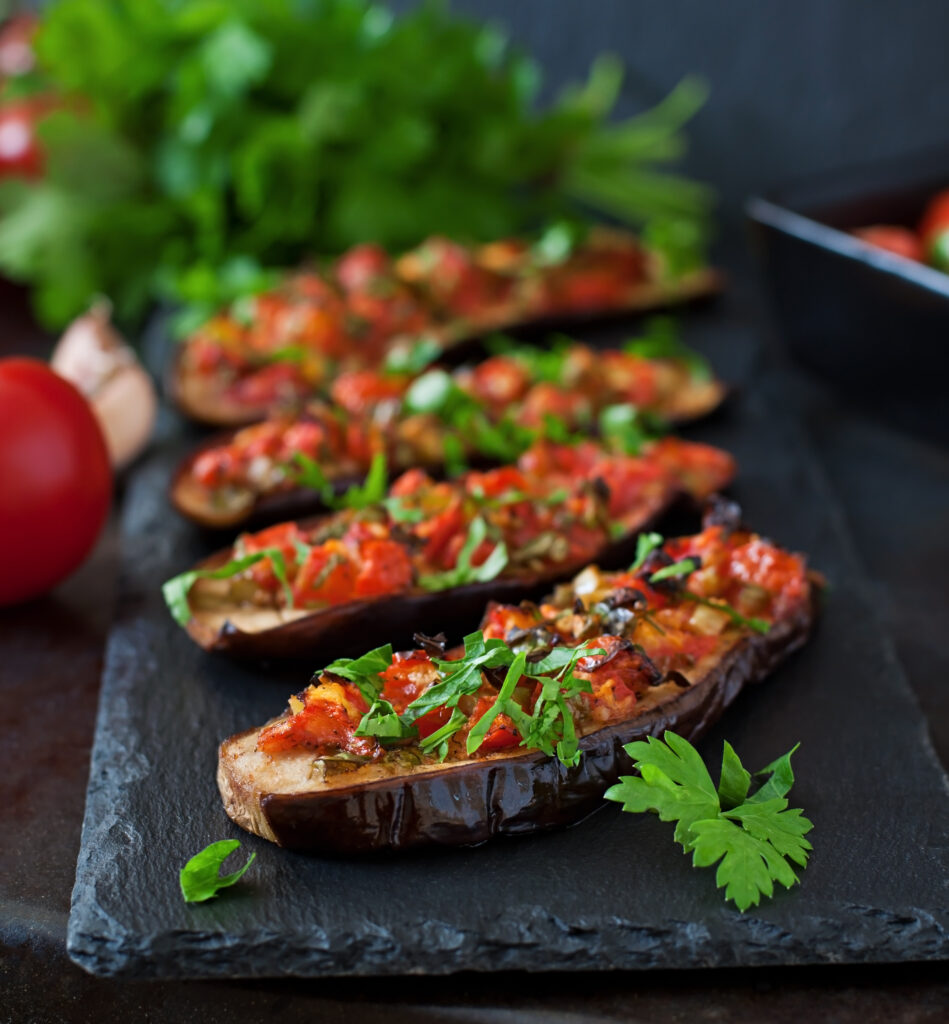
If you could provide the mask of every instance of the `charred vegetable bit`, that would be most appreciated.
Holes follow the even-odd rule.
[[[716,885],[725,888],[725,900],[732,900],[741,912],[773,895],[775,881],[789,888],[799,880],[790,863],[805,868],[812,845],[804,836],[814,827],[799,809],[789,809],[785,798],[795,780],[789,759],[798,746],[753,775],[763,779],[755,792],[749,796],[752,778],[727,740],[724,744],[720,781],[717,789],[698,751],[685,739],[668,730],[662,740],[653,737],[624,746],[639,776],[625,776],[605,793],[605,798],[622,804],[624,812],[656,812],[662,821],[676,821],[675,838],[687,853],[692,852],[694,867],[718,866]]]
[[[590,566],[539,605],[489,605],[479,632],[465,636],[463,649],[444,652],[440,643],[425,642],[416,650],[394,654],[387,644],[357,659],[341,659],[324,668],[304,692],[290,699],[290,712],[260,732],[257,750],[272,755],[306,746],[322,757],[343,751],[380,761],[411,749],[423,761],[459,761],[516,748],[538,749],[570,766],[579,763],[579,738],[597,728],[634,717],[644,695],[660,686],[685,687],[757,629],[801,614],[811,599],[803,560],[748,532],[713,526],[694,536],[674,539],[655,546],[654,534],[639,552],[643,566],[609,574]],[[662,590],[647,562],[660,555],[688,586]],[[760,617],[751,621],[735,609],[752,610]]]
[[[618,531],[629,534],[685,490],[702,499],[729,482],[734,469],[730,455],[712,448],[668,438],[650,445],[641,456],[616,455],[589,441],[573,447],[538,441],[514,466],[469,473],[453,481],[435,482],[419,469],[410,470],[394,482],[384,500],[362,507],[364,501],[380,496],[383,464],[377,462],[373,481],[339,500],[346,507],[307,526],[291,522],[241,536],[225,560],[189,571],[165,583],[164,595],[175,620],[186,625],[197,607],[287,609],[302,613],[374,597],[417,591],[438,591],[495,579],[502,575],[536,573],[561,565],[577,566],[596,557]]]
[[[314,490],[327,507],[341,507],[335,489],[366,476],[377,493],[385,466],[396,473],[411,466],[446,467],[454,474],[473,461],[512,462],[540,437],[572,444],[595,431],[618,450],[635,455],[650,439],[665,431],[664,422],[705,413],[722,398],[719,384],[695,377],[689,363],[678,357],[649,359],[619,351],[598,352],[575,342],[564,342],[549,352],[515,345],[475,366],[454,371],[431,369],[419,375],[368,370],[342,374],[332,386],[333,405],[314,402],[295,415],[279,415],[233,434],[226,442],[206,447],[186,465],[176,489],[178,507],[187,514],[194,505],[211,517],[260,497],[308,488]]]

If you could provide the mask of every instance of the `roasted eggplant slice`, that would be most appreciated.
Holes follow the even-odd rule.
[[[489,606],[480,633],[465,638],[465,648],[441,657],[425,648],[393,656],[390,648],[378,649],[355,661],[339,660],[323,670],[280,718],[224,741],[219,752],[218,783],[227,813],[239,826],[281,845],[303,851],[344,855],[427,846],[479,843],[498,835],[516,835],[575,822],[600,807],[605,790],[631,768],[623,744],[671,729],[692,740],[704,733],[747,684],[760,681],[807,639],[815,616],[817,584],[800,559],[745,531],[711,526],[698,535],[669,542],[663,549],[673,564],[690,570],[661,577],[643,566],[608,575],[591,567],[539,606]],[[609,614],[618,607],[631,608],[633,614],[607,631]],[[677,581],[667,594],[656,586],[667,579]]]
[[[700,500],[728,484],[734,475],[734,462],[726,452],[668,437],[648,445],[641,456],[617,455],[590,441],[574,446],[537,441],[515,465],[482,472],[472,470],[454,481],[435,483],[420,470],[411,470],[393,484],[384,503],[295,523],[286,523],[246,536],[165,585],[166,598],[176,618],[201,647],[244,657],[303,657],[331,647],[337,651],[359,649],[375,637],[410,635],[436,614],[443,625],[454,626],[473,621],[490,595],[513,600],[538,593],[593,559],[618,563],[634,557],[637,536],[685,496]]]
[[[536,250],[522,241],[508,240],[481,247],[464,247],[437,237],[394,261],[373,246],[358,246],[322,273],[303,271],[288,276],[280,286],[212,319],[181,345],[169,374],[169,391],[183,412],[196,420],[218,426],[239,426],[259,420],[276,409],[326,392],[341,371],[380,367],[389,357],[400,357],[422,337],[428,361],[500,330],[519,328],[564,328],[597,318],[661,307],[706,295],[720,289],[720,274],[707,268],[670,278],[660,257],[647,251],[628,233],[596,229],[556,261],[538,257]]]
[[[475,366],[460,368],[451,374],[437,369],[417,377],[372,370],[343,374],[332,386],[332,404],[312,401],[297,415],[275,415],[264,422],[210,439],[184,461],[174,475],[170,496],[177,511],[201,525],[225,528],[246,522],[315,512],[322,506],[321,490],[301,485],[301,460],[315,467],[330,486],[340,492],[365,477],[376,454],[383,453],[392,476],[415,465],[439,473],[448,453],[456,452],[471,465],[496,464],[512,458],[543,433],[588,430],[607,435],[647,421],[675,424],[707,415],[719,405],[726,391],[701,358],[666,333],[654,332],[652,337],[631,342],[627,350],[595,350],[578,343],[557,343],[549,351],[514,345]]]

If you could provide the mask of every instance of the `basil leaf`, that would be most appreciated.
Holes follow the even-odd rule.
[[[184,627],[191,618],[191,610],[187,595],[198,579],[226,579],[237,575],[253,565],[265,559],[271,559],[274,574],[282,586],[288,609],[294,605],[293,591],[288,582],[285,559],[281,550],[274,548],[268,548],[245,556],[234,559],[215,569],[191,570],[174,577],[163,584],[162,591],[165,602],[176,622]]]
[[[180,888],[186,902],[203,902],[215,896],[222,889],[233,885],[243,876],[255,859],[257,853],[253,853],[242,867],[233,873],[223,876],[219,873],[221,866],[231,853],[240,848],[241,842],[235,838],[212,843],[187,861],[179,873]]]
[[[488,557],[481,565],[471,566],[471,557],[486,537],[487,527],[480,515],[471,521],[466,541],[459,553],[455,568],[443,572],[421,576],[418,581],[420,586],[427,590],[437,591],[454,587],[473,582],[485,582],[495,579],[507,566],[509,559],[507,548],[503,541],[499,541]]]

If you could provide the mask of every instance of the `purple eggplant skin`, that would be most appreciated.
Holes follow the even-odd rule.
[[[575,823],[603,806],[603,793],[633,766],[623,746],[670,729],[692,741],[706,733],[747,684],[760,682],[808,639],[816,615],[816,587],[812,587],[812,600],[792,617],[774,624],[768,634],[743,635],[715,666],[684,690],[673,680],[652,691],[657,703],[637,717],[595,731],[580,739],[581,759],[574,768],[538,751],[495,755],[415,776],[412,771],[367,783],[320,792],[262,793],[228,766],[230,746],[260,730],[252,730],[227,739],[220,747],[218,782],[227,813],[241,826],[296,851],[339,856],[405,851],[420,847],[480,844],[497,836],[516,836]]]
[[[369,648],[390,641],[409,641],[415,632],[435,622],[450,635],[469,630],[477,624],[489,599],[507,603],[542,597],[554,583],[570,578],[591,561],[610,568],[630,563],[634,559],[637,536],[692,500],[679,491],[673,491],[668,500],[650,510],[621,537],[607,542],[594,558],[561,563],[544,572],[524,573],[432,592],[418,590],[360,600],[332,606],[273,627],[254,632],[243,631],[227,620],[217,629],[194,614],[185,629],[200,647],[241,659],[317,660],[364,653]],[[197,568],[213,568],[231,559],[231,548],[200,562]],[[305,527],[318,520],[309,520],[300,524]]]

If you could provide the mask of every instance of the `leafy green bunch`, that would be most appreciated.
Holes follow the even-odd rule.
[[[437,232],[472,242],[532,230],[551,220],[590,210],[645,227],[647,239],[666,251],[671,272],[699,261],[709,196],[705,187],[656,169],[683,154],[682,126],[704,101],[704,86],[688,78],[655,108],[621,122],[608,122],[622,85],[622,66],[611,56],[597,59],[585,84],[568,89],[544,111],[535,106],[541,77],[535,62],[510,48],[501,30],[458,18],[441,3],[425,3],[400,17],[368,0],[59,0],[49,5],[36,43],[42,75],[59,106],[39,125],[47,171],[40,181],[7,180],[0,188],[0,270],[34,285],[37,310],[48,324],[62,324],[99,292],[110,296],[121,319],[135,318],[156,298],[169,298],[206,310],[270,283],[269,269],[371,240],[399,250]]]

